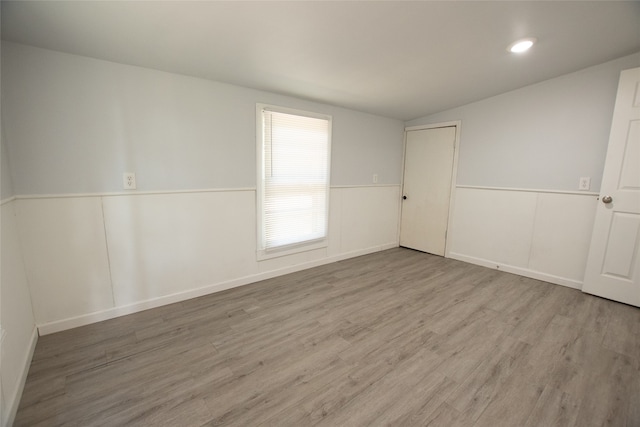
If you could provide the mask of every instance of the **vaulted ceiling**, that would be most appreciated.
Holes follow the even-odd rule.
[[[452,108],[640,51],[640,2],[596,1],[439,1],[412,2],[392,1],[260,2],[178,1],[2,1],[2,38],[9,41],[112,61],[214,80],[293,96],[400,119],[407,120]],[[510,54],[505,48],[513,41],[523,37],[536,37],[539,41],[527,54]]]

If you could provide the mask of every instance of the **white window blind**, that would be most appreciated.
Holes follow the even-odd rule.
[[[325,239],[327,235],[328,208],[330,128],[330,119],[295,114],[262,107],[261,112],[262,127],[260,184],[259,192],[261,196],[258,215],[261,221],[260,242],[261,249],[265,251],[284,248]]]

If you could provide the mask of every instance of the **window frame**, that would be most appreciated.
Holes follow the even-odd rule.
[[[331,161],[332,129],[332,116],[325,114],[257,102],[256,107],[256,215],[257,234],[256,239],[258,261],[324,248],[328,247],[329,229]],[[320,238],[266,249],[264,245],[264,218],[263,199],[264,195],[263,146],[264,135],[263,112],[265,110],[280,113],[312,118],[327,120],[328,124],[327,147],[327,173],[325,201],[325,236]]]

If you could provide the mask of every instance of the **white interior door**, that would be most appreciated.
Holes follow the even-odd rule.
[[[451,127],[437,128],[408,131],[406,137],[405,158],[400,238],[400,245],[406,247],[438,255],[444,256],[445,250],[453,168],[456,127]]]
[[[640,307],[640,68],[622,71],[619,83],[601,189],[583,287],[582,291]]]

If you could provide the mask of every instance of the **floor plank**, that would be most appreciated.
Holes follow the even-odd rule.
[[[15,426],[167,425],[174,426],[428,425],[433,426],[640,426],[640,309],[587,295],[576,290],[402,248],[397,248],[316,268],[39,338],[16,419]]]

